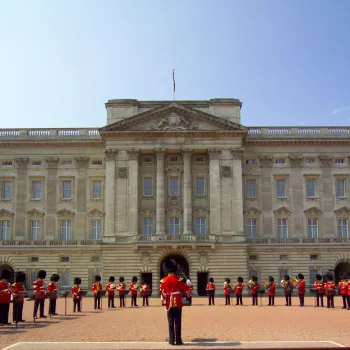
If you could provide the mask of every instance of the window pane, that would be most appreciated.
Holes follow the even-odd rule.
[[[202,217],[203,218],[195,218],[195,234],[206,234],[206,218]]]
[[[101,194],[102,186],[102,182],[100,181],[93,181],[93,198],[98,199],[102,198],[102,192]]]
[[[102,221],[99,219],[95,220],[92,220],[92,239],[95,240],[101,240],[102,238]]]
[[[34,240],[39,240],[40,238],[40,226],[41,222],[36,220],[35,221],[31,221],[31,239]]]
[[[287,269],[281,269],[279,272],[280,276],[279,277],[280,280],[284,280],[286,274],[287,275],[289,274]]]
[[[255,198],[256,196],[256,180],[247,180],[246,184],[247,186],[247,197],[250,198]]]
[[[318,220],[316,219],[308,219],[308,238],[317,238],[318,236]]]
[[[174,196],[178,196],[179,194],[179,179],[177,178],[170,178],[169,187],[169,195]]]
[[[339,197],[344,197],[345,195],[345,180],[341,179],[340,180],[336,180],[336,196]]]
[[[33,181],[32,184],[32,199],[41,199],[41,181]]]
[[[180,232],[180,223],[179,218],[170,218],[169,221],[169,234],[179,234]]]
[[[315,197],[316,195],[315,187],[316,181],[313,179],[308,179],[307,182],[307,197]]]
[[[63,188],[63,198],[66,199],[70,199],[71,197],[71,181],[64,181],[62,182]]]
[[[346,219],[338,219],[337,224],[337,229],[338,237],[341,238],[347,238],[348,236],[348,220]]]
[[[286,197],[285,188],[285,180],[277,180],[277,197]]]
[[[63,220],[61,223],[61,239],[64,240],[70,240],[71,238],[71,221],[69,220]]]
[[[0,232],[1,240],[9,240],[10,238],[10,221],[0,221]]]
[[[70,282],[70,272],[66,271],[64,271],[63,273],[62,271],[61,277],[62,275],[62,279],[61,286],[64,288],[66,288],[70,287],[71,283]]]
[[[2,199],[10,200],[11,198],[11,182],[9,181],[4,181],[2,184]]]
[[[143,223],[143,234],[153,234],[153,219],[151,218],[144,218]]]
[[[143,178],[143,195],[146,196],[152,196],[153,194],[153,179],[148,177],[147,178]]]
[[[204,184],[205,186],[205,182],[204,178],[196,178],[196,186],[195,191],[196,189],[196,195],[205,195],[205,189]]]
[[[288,223],[287,219],[278,219],[277,223],[278,227],[278,238],[288,238]]]
[[[248,219],[247,222],[248,234],[248,238],[256,238],[257,234],[257,220],[255,219]]]

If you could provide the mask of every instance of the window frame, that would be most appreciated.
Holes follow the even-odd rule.
[[[206,196],[206,178],[203,176],[196,176],[195,179],[195,196],[197,197],[201,197]],[[203,180],[203,184],[202,186],[198,186],[197,184],[197,180]],[[200,194],[197,190],[200,188],[204,189],[203,190],[202,194],[201,192]]]
[[[91,221],[91,239],[95,241],[97,241],[102,240],[103,236],[103,226],[102,219],[100,218],[92,218]],[[95,225],[95,227],[94,228],[94,223],[98,224],[99,223],[101,225]],[[100,229],[100,233],[97,232],[98,227]],[[94,229],[95,230],[97,231],[94,233]],[[95,234],[95,238],[94,235]]]
[[[150,235],[154,234],[154,230],[153,219],[152,217],[144,217],[142,223],[142,231],[144,235]],[[150,227],[150,232],[145,232],[149,229]],[[146,228],[148,229],[145,229]]]
[[[348,218],[341,217],[337,217],[337,237],[340,238],[349,238],[349,222]],[[344,228],[345,226],[346,230],[346,234],[344,237],[343,231],[341,235],[339,231],[340,226],[341,227]],[[344,220],[346,221],[346,225],[339,225],[339,222]]]
[[[319,238],[319,219],[316,217],[307,217],[307,237],[310,239],[314,239]],[[315,224],[311,222],[316,221],[316,224]],[[316,227],[316,230],[314,233],[314,230]],[[315,232],[316,232],[316,234],[315,236]]]
[[[347,198],[347,178],[345,177],[335,177],[335,197],[338,198]],[[339,182],[342,181],[343,183],[343,194],[338,194],[338,182]]]
[[[0,180],[0,200],[3,201],[12,201],[13,193],[13,180],[5,178]],[[5,187],[6,184],[9,184],[9,189],[6,190]],[[9,197],[5,197],[6,192],[8,192],[9,190]]]
[[[277,219],[277,238],[283,239],[287,239],[289,234],[289,222],[288,218],[284,217],[280,217],[278,218]],[[285,228],[286,233],[284,238],[284,232],[283,228]],[[284,219],[286,222],[286,224],[284,226],[283,221]],[[280,231],[280,227],[281,229],[283,231]],[[281,220],[281,225],[280,223]]]
[[[257,238],[258,232],[258,220],[257,218],[249,217],[247,219],[246,217],[247,233],[247,238],[249,239],[253,239]],[[251,229],[254,228],[255,228],[255,231],[253,235],[252,234]],[[255,221],[255,225],[250,224],[252,223],[250,222]]]
[[[73,180],[71,179],[61,179],[61,198],[63,201],[67,201],[72,200],[73,196]],[[64,184],[66,183],[70,183],[70,188],[69,190],[65,190],[64,188]],[[70,197],[66,197],[65,195],[65,191],[70,191]]]
[[[246,194],[245,192],[246,198],[250,199],[254,199],[258,198],[257,193],[257,179],[249,178],[245,180]],[[250,188],[249,188],[248,184],[251,183],[255,184],[254,185],[254,189]],[[253,196],[252,194],[251,196],[249,191],[254,191]]]
[[[171,176],[167,179],[169,179],[168,194],[171,197],[179,197],[180,195],[180,178],[177,176]],[[172,180],[176,180],[177,188],[177,193],[172,193]]]
[[[60,220],[60,239],[63,241],[68,241],[72,240],[72,231],[73,221],[72,219],[68,219],[64,218]],[[65,229],[67,230],[69,228],[69,239],[65,238],[63,238],[63,230]],[[70,223],[70,227],[63,227],[63,222]]]
[[[70,288],[71,286],[71,272],[67,270],[68,271],[61,271],[61,282],[60,287],[63,288]],[[66,278],[68,281],[68,285],[64,285],[64,283],[63,283]],[[67,274],[68,274],[69,277],[68,278],[64,275]]]
[[[206,235],[207,233],[207,217],[200,216],[202,217],[195,217],[194,220],[194,234],[199,235]],[[204,227],[204,232],[201,232],[203,227]],[[199,232],[197,232],[197,227],[199,228]],[[197,223],[198,219],[200,221]],[[203,222],[204,220],[204,224]]]
[[[151,176],[144,176],[142,180],[142,188],[143,196],[146,197],[152,197],[154,196],[154,192],[153,177]],[[150,180],[150,186],[146,186],[146,181],[149,180]],[[147,193],[146,189],[150,190],[150,194],[147,194]]]
[[[315,177],[306,177],[305,180],[305,186],[306,198],[318,198],[318,187],[317,178]],[[308,185],[309,181],[313,181],[314,182],[314,186],[313,191],[314,191],[314,195],[309,195],[308,190],[309,192],[309,188]]]
[[[42,224],[41,220],[37,219],[30,219],[30,236],[32,241],[40,240],[41,238],[41,234]],[[37,238],[34,238],[33,231],[33,229],[36,229]],[[33,227],[33,224],[35,223],[40,224],[35,227]]]
[[[178,235],[181,234],[181,222],[180,217],[175,217],[173,216],[168,218],[168,234],[174,235]],[[171,227],[174,227],[175,229],[174,231],[176,231],[176,227],[177,229],[178,227],[178,232],[177,232],[171,232]],[[174,222],[175,223],[171,223],[172,220],[174,220]],[[175,222],[177,219],[178,221],[178,223]]]
[[[92,189],[91,198],[94,200],[101,200],[103,197],[103,181],[100,179],[92,179]],[[100,183],[100,189],[95,189],[95,187],[94,187],[96,183]],[[95,191],[98,192],[99,190],[100,195],[99,197],[95,195]]]
[[[7,240],[11,240],[11,220],[9,219],[5,220],[1,219],[0,222],[0,240],[7,241]],[[6,229],[8,237],[4,238],[4,229]],[[8,223],[5,225],[3,224]],[[4,227],[5,226],[7,227]]]
[[[283,178],[277,178],[276,177],[275,182],[276,198],[281,199],[286,199],[288,197],[287,194],[287,179]],[[281,182],[283,182],[283,195],[280,195],[279,190],[279,185],[277,185]]]

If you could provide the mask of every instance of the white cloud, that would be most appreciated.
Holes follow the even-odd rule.
[[[337,115],[337,114],[345,112],[350,110],[350,104],[349,106],[338,108],[332,111],[332,115]]]

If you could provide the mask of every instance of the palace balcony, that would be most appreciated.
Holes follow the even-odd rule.
[[[284,238],[286,239],[280,238],[258,238],[254,239],[247,239],[247,244],[252,245],[296,245],[319,244],[340,244],[338,245],[346,244],[350,244],[350,238]]]
[[[216,238],[215,235],[203,234],[148,234],[143,234],[136,236],[137,243],[138,242],[151,242],[149,243],[158,242],[187,242],[191,243],[196,242],[206,242],[210,243],[212,242],[216,242]]]
[[[33,246],[37,247],[58,246],[93,246],[100,245],[102,244],[102,240],[0,240],[0,247],[3,246],[14,246],[18,247],[19,246],[24,247]]]

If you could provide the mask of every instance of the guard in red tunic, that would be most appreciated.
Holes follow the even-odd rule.
[[[347,308],[348,306],[347,310],[350,310],[350,271],[347,275]]]
[[[119,283],[117,287],[118,294],[119,296],[120,304],[120,308],[123,307],[125,307],[125,298],[124,291],[126,290],[126,286],[124,282],[124,277],[121,276],[119,279]]]
[[[258,292],[260,289],[260,284],[258,283],[258,279],[256,276],[252,276],[251,280],[249,283],[250,290],[252,298],[252,303],[253,307],[254,305],[258,306]]]
[[[268,291],[268,306],[274,306],[275,294],[276,290],[276,286],[274,282],[274,277],[270,275],[268,279],[269,283],[267,287]]]
[[[316,303],[317,307],[319,307],[321,303],[321,307],[324,307],[323,296],[324,298],[324,285],[322,275],[318,274],[316,274],[316,280],[314,283],[313,287],[316,292]]]
[[[95,278],[95,282],[92,286],[92,290],[94,295],[94,309],[101,309],[101,304],[100,306],[101,301],[101,298],[98,292],[101,291],[102,291],[101,277],[100,275],[96,275]]]
[[[243,281],[244,281],[242,277],[239,276],[237,279],[237,282],[235,286],[236,301],[236,305],[242,305],[242,295],[244,287]]]
[[[106,290],[108,295],[108,308],[116,308],[114,304],[114,299],[115,295],[116,285],[114,284],[115,280],[115,278],[114,276],[110,276],[109,278],[109,282],[106,286]]]
[[[9,321],[8,323],[8,318],[10,306],[11,296],[11,288],[9,283],[8,283],[11,278],[12,274],[10,270],[4,269],[1,274],[0,279],[0,326],[6,325],[10,325]]]
[[[57,282],[59,281],[60,277],[58,274],[53,274],[50,279],[50,282],[48,286],[47,291],[50,293],[55,293],[56,295],[50,297],[49,309],[49,313],[52,317],[54,315],[58,315],[56,312],[56,307],[57,295],[58,291]]]
[[[44,280],[46,277],[46,271],[42,270],[39,270],[37,274],[37,279],[33,284],[34,290],[34,294],[39,297],[35,300],[34,307],[33,318],[37,320],[37,312],[40,304],[40,318],[47,318],[47,317],[44,313],[45,300],[46,294],[46,286],[44,282]]]
[[[18,298],[14,298],[13,309],[13,322],[25,322],[25,320],[23,320],[23,312],[24,298],[26,295],[26,290],[24,286],[24,285],[26,278],[26,274],[20,271],[16,273],[15,282],[15,283],[11,285],[11,289],[13,296]]]
[[[211,305],[215,305],[215,304],[214,300],[216,287],[214,283],[214,278],[212,277],[209,278],[209,283],[207,284],[206,289],[209,300],[209,306]]]
[[[348,281],[344,279],[340,281],[339,280],[338,287],[340,296],[341,294],[343,305],[342,309],[347,309],[347,299],[348,285],[347,287]]]
[[[299,306],[303,307],[304,305],[305,287],[305,282],[303,274],[298,274],[297,279],[298,277],[298,281],[296,285],[298,293],[300,304]]]
[[[137,302],[137,294],[139,287],[137,283],[138,279],[136,276],[133,276],[132,278],[132,282],[129,286],[130,294],[131,292],[131,307],[136,306],[134,307],[138,307]]]
[[[186,288],[186,298],[189,302],[189,306],[193,305],[192,304],[193,290],[193,286],[190,280],[189,279],[188,283],[185,288]]]
[[[231,294],[230,293],[232,289],[232,287],[230,283],[230,279],[229,278],[225,278],[224,287],[225,304],[226,305],[230,305]]]
[[[162,288],[161,292],[165,298],[169,329],[169,344],[174,345],[183,345],[181,333],[182,311],[183,304],[182,299],[183,282],[175,275],[178,269],[177,265],[175,261],[171,259],[164,261],[163,266],[163,271],[169,275],[162,280]]]
[[[143,305],[141,306],[149,306],[149,302],[148,297],[149,299],[149,293],[151,289],[150,287],[144,279],[141,286],[141,295],[143,299]]]
[[[81,290],[80,286],[81,284],[81,280],[79,277],[75,277],[77,278],[74,278],[74,285],[71,289],[71,292],[73,300],[74,308],[73,307],[73,312],[77,312],[75,311],[81,312],[81,305],[82,297],[79,295],[78,294]]]
[[[284,289],[285,298],[286,302],[285,306],[292,306],[291,298],[294,286],[290,279],[289,275],[285,275],[285,279],[281,281],[283,289]]]
[[[334,297],[336,294],[336,287],[334,282],[333,281],[333,276],[330,274],[328,274],[326,275],[327,281],[324,287],[325,289],[327,301],[327,308],[334,308]]]

